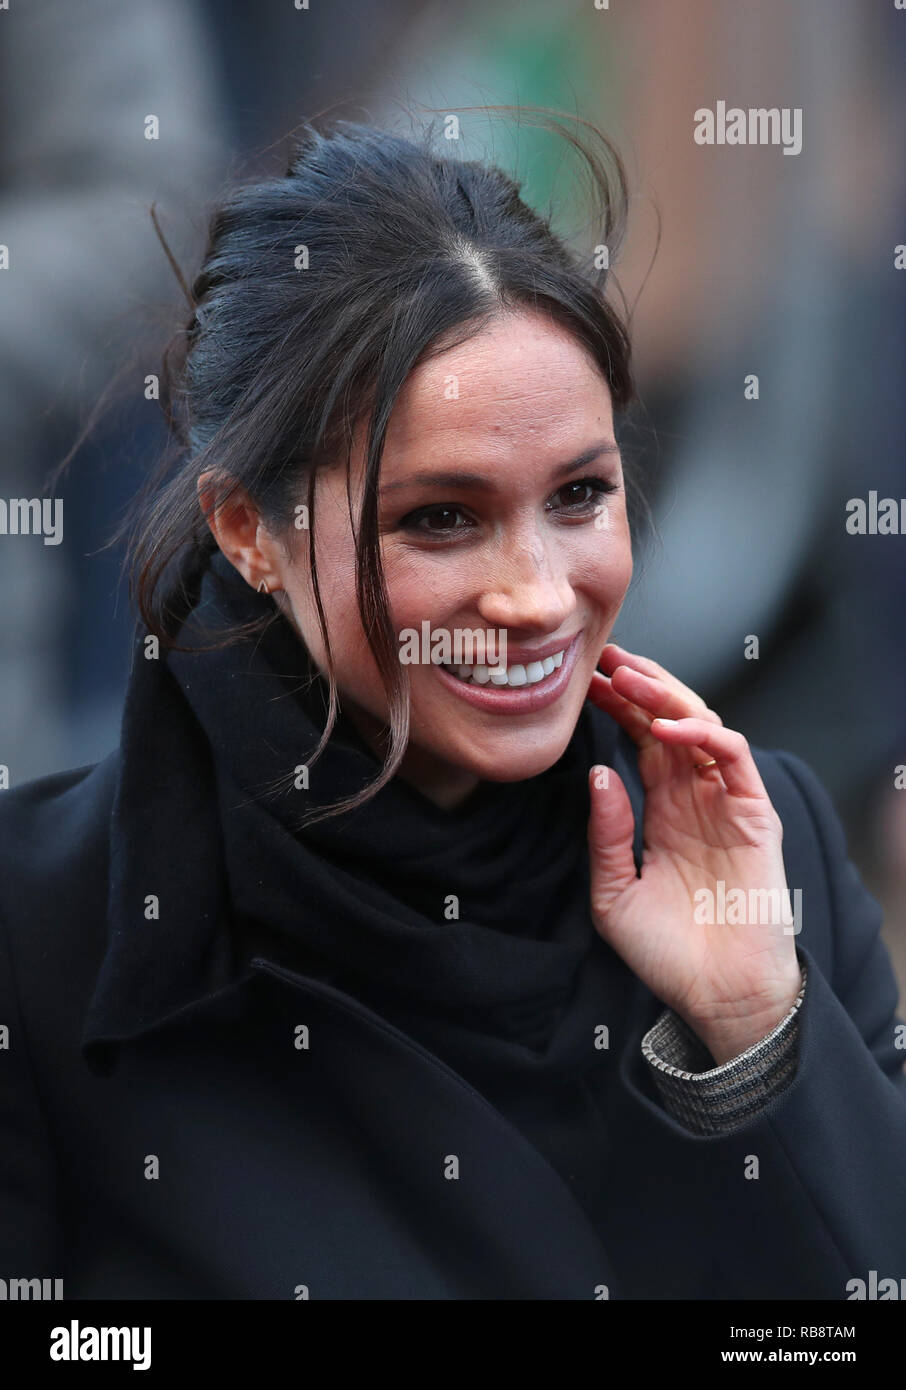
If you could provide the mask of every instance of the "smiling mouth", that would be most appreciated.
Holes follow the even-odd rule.
[[[503,687],[524,687],[538,684],[552,674],[562,663],[566,648],[541,660],[525,664],[516,663],[503,668],[479,664],[473,665],[444,664],[442,668],[467,684]]]

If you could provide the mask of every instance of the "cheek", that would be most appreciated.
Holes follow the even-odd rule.
[[[317,538],[317,573],[320,597],[330,641],[334,665],[337,670],[349,660],[349,653],[355,661],[366,644],[359,619],[356,594],[354,549],[344,538],[327,536]],[[322,636],[313,583],[309,571],[307,539],[298,549],[289,572],[285,577],[285,586],[296,625],[314,659],[322,669],[326,668],[326,650]]]
[[[568,565],[574,588],[594,596],[600,605],[609,609],[622,602],[632,578],[633,566],[631,539],[628,527],[624,520],[623,524],[609,522],[606,528],[598,529],[590,528],[569,548]]]
[[[383,548],[382,556],[391,625],[395,635],[405,629],[418,629],[423,621],[428,621],[433,628],[453,624],[464,614],[473,614],[476,599],[480,592],[476,587],[476,571],[481,571],[474,552],[448,550],[445,554],[416,551],[389,544]]]

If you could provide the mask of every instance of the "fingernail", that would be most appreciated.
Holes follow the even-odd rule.
[[[657,717],[653,722],[658,722],[662,724],[674,725],[679,722],[674,719],[667,718],[661,717]]]

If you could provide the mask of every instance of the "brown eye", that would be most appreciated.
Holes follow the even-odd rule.
[[[580,491],[585,490],[589,493],[591,492],[590,485],[586,482],[576,482],[568,485],[564,488],[560,490],[560,495],[566,495],[566,501],[567,505],[580,504],[585,504],[589,500],[589,496],[580,496]]]
[[[565,485],[553,496],[566,498],[561,508],[567,512],[582,513],[593,510],[601,496],[618,491],[618,484],[596,477],[588,477]]]
[[[454,525],[454,518],[466,515],[458,508],[440,505],[419,509],[403,518],[399,524],[403,529],[432,534],[441,534],[453,532],[464,528]],[[440,522],[438,525],[421,524],[429,521]]]

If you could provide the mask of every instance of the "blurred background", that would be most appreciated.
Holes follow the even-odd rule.
[[[189,283],[202,256],[208,210],[230,180],[282,171],[287,138],[298,122],[323,111],[409,130],[422,111],[488,103],[541,103],[591,119],[614,140],[629,168],[632,202],[627,241],[613,274],[630,305],[640,406],[620,432],[627,458],[651,502],[654,523],[638,527],[636,578],[613,637],[670,668],[758,746],[789,749],[809,762],[828,788],[846,825],[852,857],[885,910],[885,933],[906,995],[906,791],[895,788],[897,766],[906,762],[906,540],[897,535],[851,536],[845,528],[847,499],[906,496],[904,269],[897,269],[897,247],[906,241],[906,11],[862,0],[487,0],[231,0],[80,0],[76,24],[68,0],[15,1],[0,16],[0,244],[9,250],[0,280],[0,497],[37,498],[103,394],[126,368],[125,386],[51,492],[64,504],[64,542],[47,546],[35,535],[0,535],[0,756],[12,783],[102,758],[116,745],[132,627],[117,553],[100,549],[166,440],[160,408],[145,387],[186,304],[151,223],[150,205]],[[527,201],[568,221],[579,190],[562,141],[511,121],[461,115],[462,156],[493,159],[522,180]],[[726,106],[802,108],[802,149],[696,144],[694,111]],[[746,398],[749,374],[758,376],[758,399]]]

